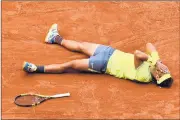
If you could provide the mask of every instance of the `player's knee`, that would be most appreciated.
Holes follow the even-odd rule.
[[[71,66],[73,67],[71,68],[78,69],[78,60],[74,60],[73,59],[72,64]]]

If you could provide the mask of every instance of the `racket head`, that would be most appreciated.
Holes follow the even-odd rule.
[[[50,99],[50,97],[36,94],[21,94],[17,96],[16,96],[14,100],[14,103],[19,106],[24,107],[30,107],[35,106],[47,100],[48,99]]]

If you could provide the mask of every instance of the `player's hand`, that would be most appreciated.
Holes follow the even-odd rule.
[[[169,73],[169,71],[168,67],[163,64],[161,60],[158,60],[156,63],[156,67],[161,71],[159,72],[165,73]]]

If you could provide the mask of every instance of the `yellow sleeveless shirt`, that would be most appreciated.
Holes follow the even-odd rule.
[[[135,68],[134,59],[134,55],[132,54],[123,52],[119,50],[115,50],[111,57],[110,57],[107,65],[106,74],[109,74],[119,78],[125,79],[134,80],[141,82],[151,82],[152,80],[152,78],[149,67],[150,65],[150,63],[146,61],[143,62],[137,69]]]

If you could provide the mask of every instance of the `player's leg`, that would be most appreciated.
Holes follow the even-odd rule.
[[[92,43],[86,42],[79,42],[71,40],[67,40],[63,39],[61,43],[62,46],[72,51],[82,52],[83,53],[89,56],[92,56],[94,53],[96,49],[99,45],[99,44]]]
[[[57,24],[53,24],[49,30],[49,31],[45,39],[45,42],[48,43],[52,44],[55,43],[61,45],[66,48],[72,51],[75,51],[84,53],[88,55],[88,56],[92,56],[94,53],[96,49],[99,45],[99,44],[92,43],[86,42],[79,42],[71,40],[67,40],[63,39],[63,38],[58,32]]]
[[[23,70],[30,73],[61,73],[65,72],[69,69],[72,69],[82,71],[88,71],[89,65],[89,59],[82,59],[78,60],[75,60],[68,62],[60,64],[54,64],[42,66],[39,66],[31,63],[25,62],[23,66]]]
[[[45,68],[45,73],[61,73],[65,72],[70,69],[72,69],[82,71],[88,71],[89,61],[89,59],[82,59],[78,60],[75,60],[61,64],[46,65]]]

